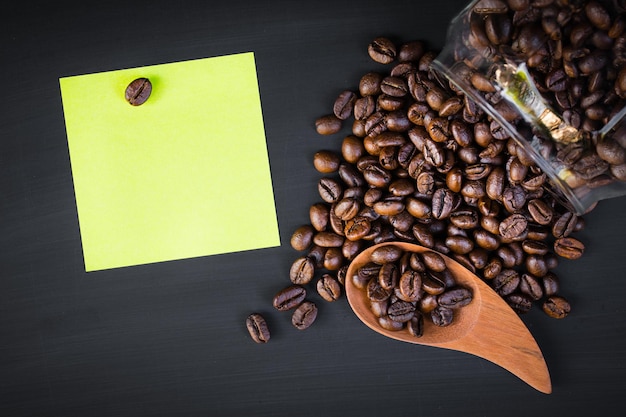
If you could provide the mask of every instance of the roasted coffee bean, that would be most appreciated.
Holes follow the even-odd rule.
[[[585,6],[585,13],[590,22],[600,30],[608,30],[611,26],[611,18],[608,11],[604,7],[600,2],[596,1],[589,1]]]
[[[397,266],[393,263],[384,263],[379,271],[378,280],[380,285],[383,289],[388,290],[394,289],[398,285],[399,277],[399,271]]]
[[[345,120],[349,118],[352,114],[357,96],[354,92],[347,90],[339,94],[333,105],[333,112],[336,117],[341,120]]]
[[[389,199],[385,200],[374,203],[373,207],[374,211],[382,216],[391,216],[400,214],[405,208],[405,204],[401,201]]]
[[[315,267],[314,262],[312,258],[308,256],[303,256],[297,258],[293,263],[290,269],[290,274],[289,274],[291,282],[295,284],[304,285],[310,282],[313,278],[315,271]]]
[[[522,242],[522,248],[525,253],[531,255],[542,255],[542,256],[547,254],[549,249],[548,245],[542,241],[532,240],[529,239]]]
[[[302,225],[295,230],[291,237],[290,242],[291,246],[296,250],[300,251],[304,251],[310,247],[312,243],[315,230],[312,225]]]
[[[448,217],[451,212],[455,209],[458,203],[458,196],[449,190],[445,188],[438,188],[434,193],[432,199],[432,216],[437,219],[443,219]]]
[[[386,170],[378,164],[372,164],[367,166],[363,172],[363,176],[366,182],[372,187],[386,188],[388,186],[392,179],[390,172]]]
[[[440,306],[437,306],[430,312],[432,321],[436,326],[443,327],[450,325],[453,321],[454,313],[452,309]]]
[[[485,191],[487,195],[491,200],[502,201],[504,189],[506,184],[506,173],[503,167],[494,167],[491,171],[487,178],[486,183]]]
[[[253,341],[260,344],[267,343],[270,339],[270,333],[269,328],[264,318],[261,314],[257,313],[251,313],[246,319],[246,327]]]
[[[432,251],[426,251],[421,253],[420,257],[425,267],[435,272],[443,272],[447,267],[446,263],[443,257],[439,253]]]
[[[315,153],[313,159],[313,163],[316,170],[321,173],[330,173],[335,172],[338,170],[340,163],[340,157],[335,152],[326,150],[322,150]]]
[[[319,295],[325,300],[329,302],[335,301],[340,298],[341,292],[341,287],[339,281],[335,278],[329,274],[325,274],[316,282],[316,288]]]
[[[299,330],[303,330],[308,328],[312,325],[316,318],[318,313],[317,306],[313,302],[309,301],[305,301],[293,312],[292,319],[292,325]]]
[[[343,198],[334,205],[333,211],[336,216],[343,221],[349,220],[355,217],[359,212],[361,207],[360,207],[358,199],[354,198]]]
[[[348,261],[352,261],[362,250],[364,245],[362,240],[350,240],[348,236],[344,242],[341,249],[343,257]]]
[[[506,218],[500,223],[499,228],[500,235],[505,239],[511,241],[520,241],[525,239],[527,235],[528,231],[528,222],[524,215],[518,214],[513,214]]]
[[[386,301],[370,301],[370,309],[374,315],[378,318],[387,316],[387,311],[389,304],[388,300],[384,300]]]
[[[459,308],[468,305],[472,300],[472,291],[462,287],[458,287],[447,290],[438,296],[438,305],[444,307],[448,308],[453,309]]]
[[[424,318],[422,313],[418,310],[416,310],[413,316],[407,323],[407,329],[411,335],[417,338],[422,337],[424,332]]]
[[[319,117],[315,122],[316,131],[321,135],[331,135],[339,132],[342,126],[342,121],[333,114],[330,114],[325,116]]]
[[[399,290],[401,295],[399,296],[402,300],[412,302],[418,301],[422,295],[421,284],[422,286],[422,275],[418,272],[410,269],[402,273],[398,285]]]
[[[500,243],[500,239],[498,235],[491,233],[486,230],[482,229],[478,229],[474,231],[474,240],[477,245],[482,248],[490,251],[495,250],[499,247]]]
[[[474,249],[474,242],[470,238],[463,236],[448,236],[445,240],[445,244],[453,253],[462,255],[467,254]]]
[[[558,276],[552,272],[548,272],[541,280],[542,282],[542,286],[545,296],[549,297],[558,294],[560,288]]]
[[[505,296],[511,294],[518,288],[520,281],[520,277],[517,271],[510,269],[504,269],[493,279],[492,283],[495,291],[502,296]]]
[[[370,262],[363,266],[358,269],[357,274],[353,276],[353,281],[356,287],[362,289],[366,288],[368,284],[373,278],[377,279],[379,272],[381,268],[381,265]]]
[[[547,239],[550,233],[549,231],[542,227],[538,225],[533,224],[529,224],[528,227],[528,231],[527,238],[531,240],[539,241],[543,241]]]
[[[555,240],[554,245],[554,250],[556,254],[564,258],[572,260],[580,258],[584,254],[585,247],[583,243],[577,239],[572,237],[563,237]]]
[[[414,40],[402,44],[398,51],[397,57],[400,62],[418,62],[422,57],[426,51],[426,47],[423,41],[419,40]]]
[[[393,263],[399,260],[403,254],[403,250],[397,246],[393,245],[386,245],[376,248],[371,254],[371,261],[379,265]]]
[[[372,225],[371,221],[367,218],[362,216],[358,216],[351,219],[346,222],[344,232],[346,239],[353,241],[358,241],[364,238],[369,235],[372,229]]]
[[[378,320],[379,325],[383,328],[387,330],[394,331],[399,331],[403,329],[404,327],[404,323],[398,321],[392,320],[389,316],[385,315],[386,316],[379,317]]]
[[[435,189],[435,179],[432,173],[428,172],[421,172],[416,179],[416,185],[418,192],[426,195],[430,195],[434,193]]]
[[[613,165],[618,165],[623,164],[626,159],[626,149],[620,145],[617,141],[611,138],[606,138],[599,142],[596,147],[596,150],[600,158],[609,163]]]
[[[525,206],[527,195],[526,191],[520,185],[514,185],[516,186],[506,187],[504,190],[502,196],[502,202],[505,209],[511,213],[515,213],[521,211]]]
[[[280,311],[284,311],[289,310],[295,308],[301,304],[304,300],[306,296],[306,290],[303,286],[299,285],[292,285],[281,290],[274,296],[273,301],[273,307]]]
[[[341,247],[328,247],[325,252],[322,266],[326,269],[331,271],[335,271],[339,269],[343,264],[344,260]]]
[[[411,230],[415,238],[419,244],[425,247],[429,248],[433,248],[435,244],[435,238],[433,234],[429,229],[427,225],[417,223],[413,225]]]
[[[501,245],[496,251],[497,256],[501,259],[504,268],[512,268],[516,266],[518,258],[517,259],[516,254],[512,247],[508,245]]]
[[[449,124],[448,120],[441,117],[435,117],[428,123],[426,127],[430,137],[436,142],[442,143],[447,141],[447,139],[451,136]]]
[[[330,203],[334,203],[338,201],[341,197],[343,192],[343,188],[341,184],[336,180],[332,178],[324,177],[319,180],[318,185],[318,191],[321,197],[325,202]]]
[[[402,97],[408,93],[408,87],[406,82],[403,78],[399,77],[388,76],[383,78],[381,82],[381,90],[383,93],[393,97]]]
[[[518,314],[524,314],[530,311],[532,307],[532,299],[525,294],[517,293],[513,293],[506,296],[505,300],[510,307]]]
[[[496,277],[501,273],[503,267],[501,259],[498,256],[489,260],[486,265],[483,269],[483,277],[488,280],[492,280]]]
[[[451,125],[451,131],[454,138],[460,146],[468,146],[472,139],[470,129],[466,124],[457,119],[454,119]],[[458,113],[462,110],[464,103],[461,97],[454,96],[446,99],[441,105],[439,109],[439,117],[449,117]]]
[[[553,318],[560,319],[564,318],[570,313],[571,309],[570,303],[563,297],[556,295],[548,297],[542,306],[543,311],[549,316]]]
[[[526,270],[531,274],[538,277],[542,277],[546,275],[548,271],[548,269],[544,256],[540,255],[533,254],[526,256],[525,261]]]
[[[482,181],[476,180],[470,180],[465,182],[460,192],[463,197],[476,200],[486,195],[485,185]]]
[[[149,79],[145,78],[139,78],[132,81],[127,87],[125,91],[125,98],[127,102],[133,106],[139,106],[143,104],[147,101],[151,94],[152,90],[152,84]]]
[[[367,292],[367,297],[372,301],[384,301],[388,299],[391,295],[393,291],[389,289],[386,289],[381,286],[377,277],[375,277],[369,281],[366,288]]]
[[[381,84],[383,76],[377,72],[370,72],[361,77],[359,84],[359,92],[361,96],[372,96],[377,95],[381,93]]]
[[[394,61],[396,57],[397,53],[395,44],[390,40],[386,38],[382,37],[378,37],[371,42],[368,46],[368,53],[371,58],[375,61],[382,64],[388,64]]]
[[[551,223],[553,216],[553,211],[551,207],[544,200],[540,199],[533,199],[528,202],[527,207],[528,211],[532,218],[535,222],[541,225],[547,225]]]
[[[427,293],[431,295],[437,295],[442,294],[446,287],[445,282],[444,282],[438,277],[434,275],[430,272],[428,272],[423,275],[422,280],[422,289]]]
[[[340,178],[343,182],[346,187],[350,188],[357,187],[361,187],[367,185],[362,175],[354,166],[343,163],[341,163],[338,169],[338,173]]]
[[[480,226],[486,231],[494,235],[499,235],[499,231],[500,221],[497,216],[490,215],[482,216],[480,222]]]
[[[342,220],[335,214],[335,210],[336,204],[332,204],[330,208],[329,213],[329,219],[328,223],[330,227],[331,231],[340,236],[346,236],[343,229],[344,225]]]
[[[306,256],[311,259],[313,267],[317,269],[318,268],[323,268],[323,264],[325,253],[327,249],[314,244],[309,250]]]
[[[322,231],[316,233],[313,237],[313,243],[319,246],[326,248],[337,247],[341,247],[344,241],[344,237],[337,234],[333,232],[326,231]]]
[[[566,237],[572,234],[576,227],[578,221],[578,217],[573,213],[568,211],[559,216],[552,226],[552,233],[554,237],[559,238]]]
[[[529,274],[522,274],[520,278],[519,289],[521,292],[529,297],[533,300],[540,300],[543,296],[543,289],[541,284],[540,279],[533,275]]]
[[[399,300],[390,304],[388,308],[387,313],[390,319],[397,322],[406,323],[414,317],[416,308],[415,305],[409,302]]]
[[[327,228],[329,221],[330,206],[325,203],[316,203],[311,205],[309,209],[309,217],[312,227],[317,231],[323,231]]]
[[[427,163],[438,168],[444,164],[446,155],[445,150],[441,145],[431,139],[427,139],[424,143],[423,150],[424,158]]]
[[[475,210],[467,209],[458,210],[451,212],[449,217],[451,224],[462,229],[473,229],[477,227],[479,223],[479,219],[478,214]]]
[[[548,89],[554,92],[559,92],[564,91],[568,88],[568,84],[569,78],[565,72],[562,68],[558,68],[546,75],[545,83]]]
[[[367,119],[376,109],[376,103],[373,95],[365,95],[355,100],[353,111],[355,121],[363,121]],[[364,134],[360,136],[365,136]]]
[[[354,163],[365,154],[365,151],[363,143],[361,139],[354,135],[348,135],[343,139],[341,147],[341,154],[344,159],[349,163]]]

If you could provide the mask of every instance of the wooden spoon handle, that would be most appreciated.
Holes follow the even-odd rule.
[[[473,330],[459,339],[445,343],[439,346],[462,351],[484,358],[506,369],[534,388],[546,394],[551,393],[552,389],[549,372],[542,353],[534,338],[517,314],[503,315],[502,311],[504,300],[494,292],[482,291],[483,302]],[[481,282],[477,285],[487,285]]]

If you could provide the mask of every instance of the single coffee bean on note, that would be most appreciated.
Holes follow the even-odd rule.
[[[151,94],[152,89],[152,85],[148,78],[138,78],[131,82],[127,87],[125,91],[125,98],[130,104],[134,106],[138,106],[143,104],[147,101]]]

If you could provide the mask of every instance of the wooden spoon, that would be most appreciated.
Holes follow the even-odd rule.
[[[407,252],[424,252],[432,250],[413,244],[401,242],[387,242],[367,248],[351,262],[345,280],[345,290],[349,304],[358,318],[373,330],[388,337],[406,342],[443,348],[469,353],[490,361],[509,371],[539,391],[547,394],[552,392],[550,376],[542,353],[535,340],[518,315],[496,292],[470,271],[452,259],[442,255],[458,284],[472,290],[473,298],[470,304],[455,311],[454,322],[447,327],[438,327],[428,319],[424,320],[424,329],[423,336],[418,338],[411,335],[408,330],[394,331],[385,329],[380,326],[376,317],[370,309],[370,303],[365,291],[355,286],[352,279],[360,267],[368,263],[372,252],[375,248],[385,245],[397,245]]]

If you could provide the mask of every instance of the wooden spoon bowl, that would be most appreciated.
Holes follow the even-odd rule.
[[[370,303],[365,291],[355,286],[352,279],[359,269],[370,261],[372,252],[378,247],[386,245],[398,246],[405,251],[422,253],[433,250],[418,245],[401,242],[388,242],[372,246],[359,254],[351,263],[348,269],[345,282],[346,295],[351,308],[360,320],[371,329],[383,335],[400,341],[449,349],[465,352],[484,358],[506,369],[539,391],[549,394],[552,389],[548,369],[542,354],[535,340],[519,317],[498,294],[478,277],[459,263],[442,254],[448,268],[455,278],[458,285],[471,289],[473,296],[471,303],[455,311],[454,321],[448,326],[440,327],[425,318],[423,336],[418,338],[410,334],[406,329],[398,331],[388,330],[380,326],[377,318],[370,308]]]

